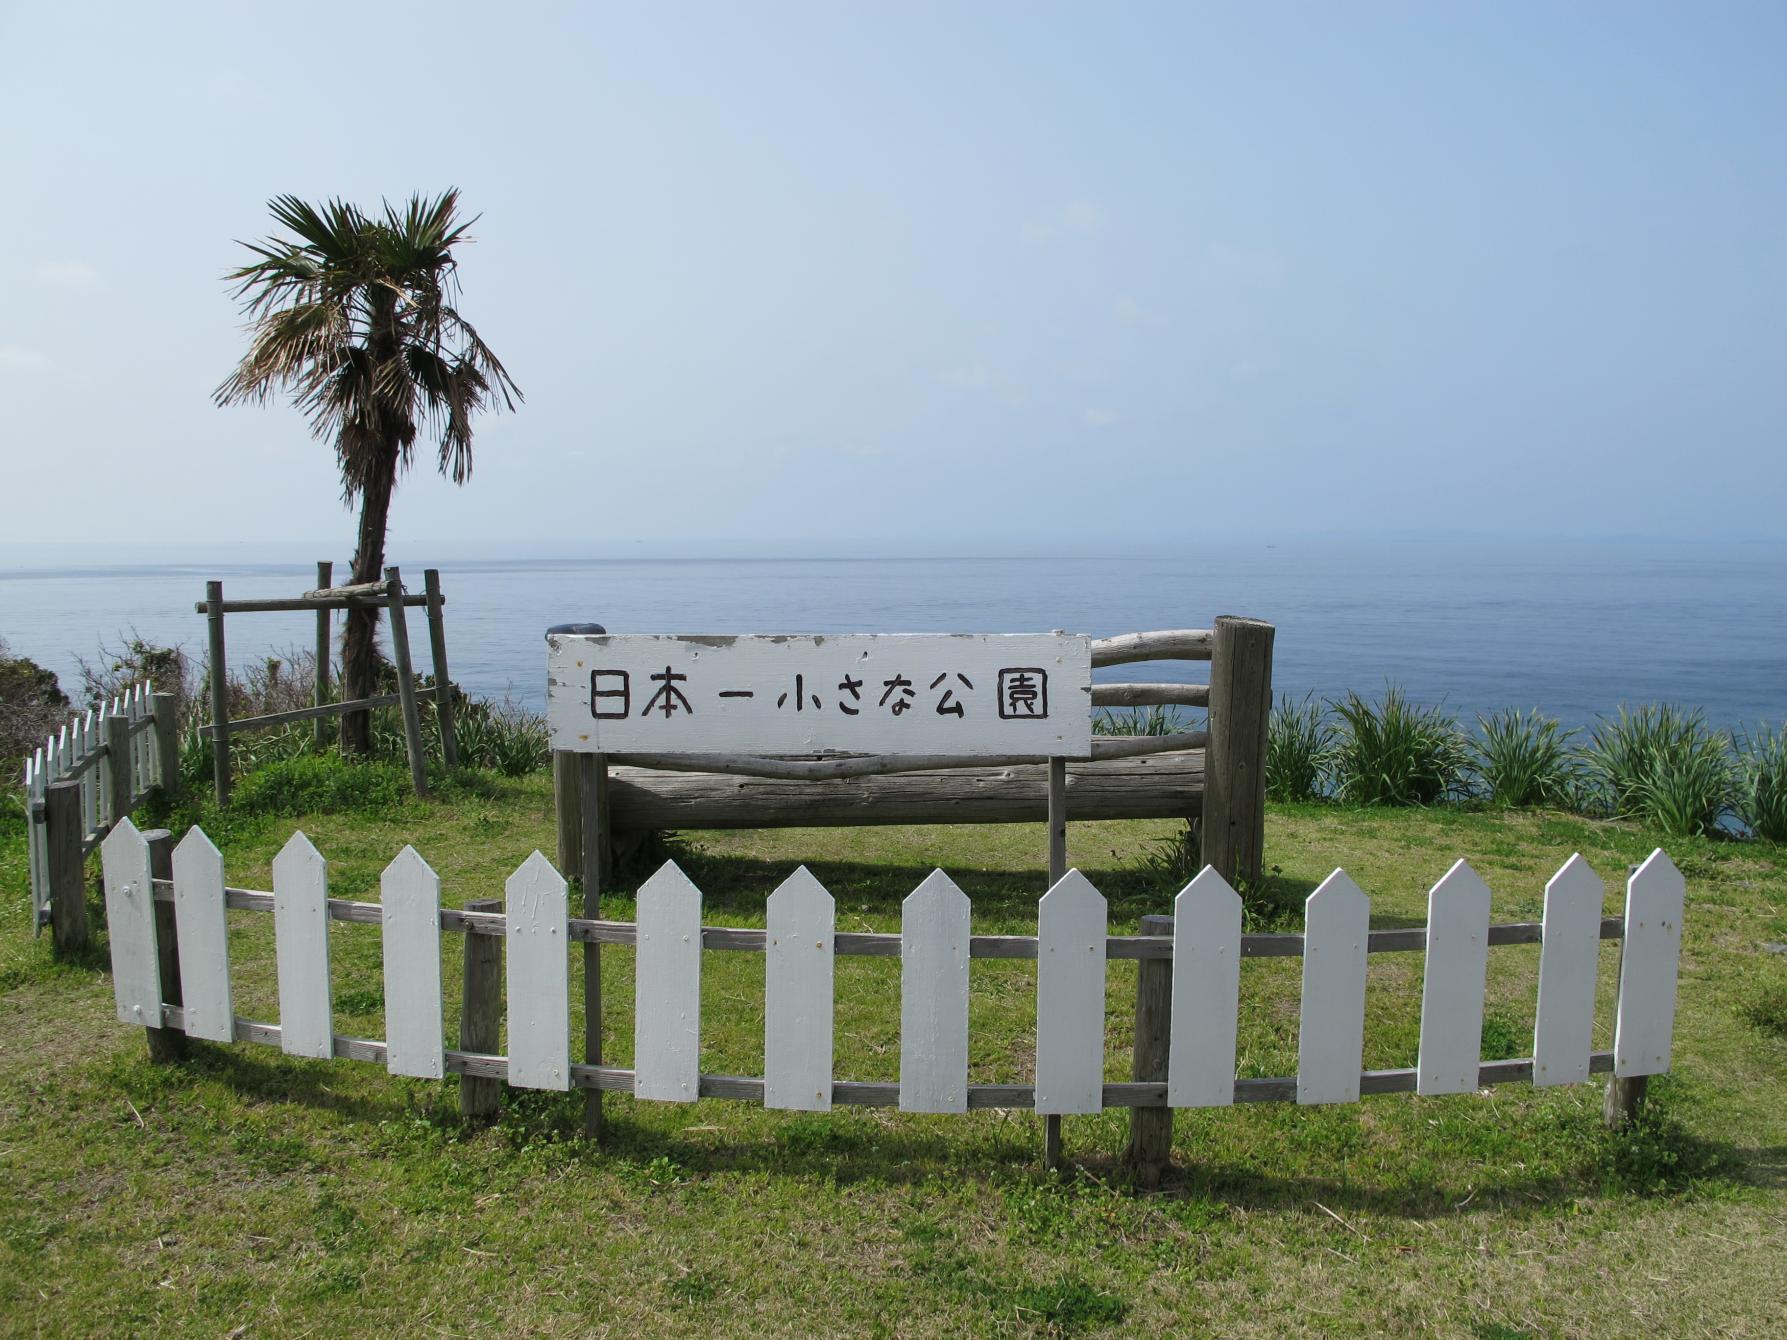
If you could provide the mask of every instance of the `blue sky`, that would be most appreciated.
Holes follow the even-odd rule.
[[[860,6],[2,6],[0,389],[6,542],[66,540],[75,496],[109,539],[350,544],[330,455],[289,406],[217,410],[208,398],[244,345],[222,277],[278,192],[364,201],[457,185],[482,220],[463,262],[463,310],[504,357],[528,397],[521,412],[480,422],[473,482],[462,491],[419,471],[399,491],[392,552],[412,544],[799,548],[899,541],[1108,547],[1245,533],[1482,533],[1787,538],[1787,9],[1778,5]]]

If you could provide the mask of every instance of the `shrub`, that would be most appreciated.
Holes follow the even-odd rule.
[[[1272,800],[1301,801],[1316,799],[1325,794],[1328,775],[1334,761],[1336,733],[1325,707],[1309,695],[1296,704],[1286,695],[1269,716],[1265,765],[1266,793]]]
[[[1339,795],[1348,802],[1365,805],[1428,805],[1464,792],[1469,751],[1455,718],[1436,707],[1420,707],[1410,703],[1396,686],[1390,685],[1380,703],[1369,702],[1353,691],[1330,705],[1342,720],[1339,741],[1334,752],[1334,773]]]
[[[1645,706],[1629,711],[1623,706],[1615,718],[1598,721],[1585,756],[1603,808],[1617,816],[1637,819],[1675,836],[1709,833],[1736,799],[1736,780],[1727,737],[1708,729],[1701,711],[1686,712],[1666,704]]]
[[[1765,727],[1757,735],[1745,737],[1739,744],[1738,764],[1739,776],[1736,808],[1740,817],[1755,836],[1776,842],[1787,842],[1787,725],[1780,731]]]
[[[27,756],[67,720],[70,701],[60,688],[56,675],[29,659],[11,656],[4,639],[0,639],[0,761],[10,761]]]
[[[411,780],[406,767],[384,761],[350,762],[333,755],[308,755],[272,762],[241,778],[232,802],[239,811],[292,817],[304,814],[377,811],[399,808],[411,799]]]
[[[1481,736],[1473,742],[1474,770],[1491,802],[1511,807],[1566,804],[1576,793],[1581,767],[1569,744],[1575,732],[1561,729],[1559,722],[1533,709],[1525,713],[1513,709],[1478,717]]]

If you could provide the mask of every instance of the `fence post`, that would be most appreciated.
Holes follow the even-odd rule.
[[[606,761],[602,754],[574,754],[577,763],[581,843],[582,916],[593,919],[600,917],[600,895],[607,873],[605,869],[608,840],[608,781]],[[583,949],[585,1030],[584,1047],[586,1065],[602,1064],[602,1003],[600,945],[586,940]],[[599,1141],[603,1132],[602,1091],[593,1087],[585,1090],[584,1136]]]
[[[442,598],[439,569],[427,568],[424,573],[426,608],[435,690],[436,715],[441,735],[444,761],[448,767],[457,767],[459,760],[455,730],[451,683],[448,669]]]
[[[170,802],[178,796],[180,788],[180,748],[178,715],[179,703],[178,694],[167,692],[152,694],[152,712],[157,755],[158,783],[163,799]]]
[[[502,1012],[503,952],[504,936],[469,933],[465,933],[462,1002],[459,1044],[462,1051],[489,1054],[499,1053]],[[459,1106],[462,1118],[475,1121],[493,1121],[499,1113],[502,1084],[498,1079],[461,1075]],[[503,899],[489,898],[467,902],[466,912],[502,912]]]
[[[155,896],[154,909],[162,1000],[166,1005],[183,1006],[175,908],[172,902]],[[146,1026],[145,1031],[151,1062],[166,1063],[182,1060],[188,1055],[187,1036],[183,1029],[159,1026]],[[172,833],[165,829],[154,829],[141,833],[148,847],[152,880],[172,880]]]
[[[78,780],[53,781],[45,791],[45,835],[49,884],[53,948],[57,957],[66,957],[89,949],[91,938],[86,905],[84,870],[82,783]]]
[[[1168,1077],[1173,966],[1172,958],[1143,958],[1138,963],[1132,1078],[1138,1082],[1165,1082]],[[1143,1189],[1156,1189],[1170,1160],[1173,1123],[1173,1109],[1163,1106],[1132,1108],[1127,1161]],[[1173,931],[1173,916],[1148,914],[1141,919],[1140,935],[1170,937]]]
[[[1048,760],[1048,786],[1047,810],[1049,885],[1050,889],[1063,878],[1067,871],[1066,838],[1066,759],[1055,755]],[[1062,1121],[1060,1114],[1047,1114],[1044,1119],[1044,1161],[1047,1168],[1057,1171],[1063,1164]]]
[[[1603,1118],[1606,1128],[1615,1131],[1625,1130],[1637,1119],[1647,1096],[1649,1076],[1622,1077],[1609,1073],[1604,1097]],[[1625,940],[1620,941],[1619,967],[1616,973],[1615,998],[1617,1001],[1623,980]]]
[[[102,812],[102,828],[107,831],[130,814],[134,802],[131,761],[131,719],[122,712],[106,718],[102,726],[105,752],[104,790]]]
[[[386,571],[387,596],[393,656],[395,662],[406,746],[414,791],[419,796],[427,796],[426,762],[421,736],[421,725],[412,665],[400,574],[398,567],[388,567]]]
[[[1220,615],[1215,621],[1210,678],[1204,805],[1201,829],[1202,859],[1239,890],[1258,884],[1262,871],[1265,783],[1265,747],[1272,695],[1271,670],[1275,626],[1260,620]]]
[[[320,708],[328,702],[331,665],[331,611],[327,608],[319,608],[316,615],[315,662],[313,679],[315,705]],[[320,751],[329,744],[329,718],[319,715],[314,724],[314,744]],[[316,564],[316,590],[327,590],[332,584],[332,561],[322,560]]]
[[[557,848],[557,868],[567,879],[581,870],[582,854],[581,809],[578,756],[572,751],[556,750],[552,752]]]
[[[212,716],[211,734],[214,762],[214,783],[217,802],[220,807],[228,805],[230,791],[229,720],[227,668],[225,658],[225,647],[222,581],[207,581],[207,594],[209,645],[209,673]]]

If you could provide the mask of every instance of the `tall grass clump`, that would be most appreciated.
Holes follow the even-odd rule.
[[[1629,710],[1621,706],[1615,719],[1603,719],[1594,727],[1585,757],[1603,806],[1615,816],[1636,819],[1676,837],[1710,833],[1738,798],[1737,778],[1727,737],[1708,728],[1701,710],[1686,712],[1665,703]]]
[[[1340,719],[1339,739],[1334,752],[1334,777],[1340,798],[1359,805],[1430,805],[1465,792],[1470,749],[1454,717],[1439,708],[1415,706],[1392,684],[1376,704],[1353,692],[1330,704]]]
[[[1478,718],[1481,735],[1472,742],[1474,772],[1489,801],[1503,807],[1564,806],[1575,798],[1582,768],[1570,744],[1576,732],[1563,729],[1556,719],[1544,716],[1536,708],[1526,712],[1511,709]]]
[[[1157,704],[1152,706],[1113,710],[1100,710],[1094,718],[1093,729],[1095,735],[1126,737],[1144,737],[1168,735],[1205,729],[1205,719],[1201,716],[1193,716],[1174,706]]]
[[[1265,765],[1266,795],[1277,801],[1303,801],[1316,799],[1326,794],[1327,779],[1334,760],[1337,734],[1325,706],[1314,700],[1312,693],[1298,703],[1285,695],[1269,715]]]
[[[1779,732],[1768,726],[1738,742],[1738,778],[1736,807],[1739,817],[1755,836],[1776,842],[1787,842],[1787,724]]]

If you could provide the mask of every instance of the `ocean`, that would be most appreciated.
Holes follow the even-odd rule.
[[[426,565],[442,569],[451,673],[469,692],[544,705],[545,628],[557,622],[595,621],[615,632],[1077,631],[1094,635],[1208,625],[1218,613],[1250,614],[1277,625],[1274,684],[1282,695],[1331,697],[1352,689],[1373,696],[1394,682],[1418,702],[1443,705],[1469,726],[1479,712],[1535,706],[1575,726],[1627,704],[1667,701],[1703,709],[1714,726],[1747,727],[1787,719],[1787,544],[1412,540],[1259,541],[1071,557],[1038,548],[999,554],[787,557],[437,557],[427,552],[395,554],[415,591]],[[128,634],[204,654],[205,620],[192,609],[209,579],[222,579],[226,598],[297,595],[314,584],[314,561],[174,560],[164,547],[133,563],[111,555],[37,562],[15,553],[0,559],[0,632],[13,651],[55,670],[72,696],[79,684],[77,657],[96,662]],[[313,643],[313,615],[247,614],[228,618],[228,658],[235,666]],[[1202,679],[1206,666],[1177,664],[1101,670],[1099,679]],[[419,662],[425,665],[426,638],[415,637]]]

